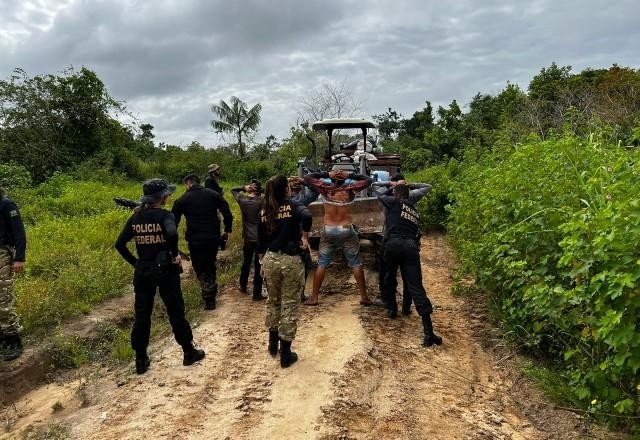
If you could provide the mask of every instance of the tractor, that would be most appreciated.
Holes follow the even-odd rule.
[[[328,139],[328,147],[323,158],[318,159],[316,145],[312,138],[312,150],[311,159],[302,158],[298,164],[298,175],[303,178],[307,173],[315,171],[328,171],[341,169],[370,177],[375,181],[387,181],[400,172],[401,162],[399,155],[395,154],[386,154],[376,150],[374,139],[367,136],[368,130],[375,129],[375,124],[364,119],[350,118],[339,118],[335,119],[327,119],[314,123],[312,127],[314,131],[325,131]],[[352,206],[353,223],[357,228],[360,239],[368,239],[373,243],[377,254],[383,237],[383,228],[385,220],[383,210],[371,186],[358,194]],[[308,206],[313,216],[313,224],[310,236],[312,244],[318,242],[322,229],[324,210],[322,201],[316,201]],[[336,130],[361,129],[362,138],[336,133]],[[334,140],[338,136],[346,141],[334,147]]]

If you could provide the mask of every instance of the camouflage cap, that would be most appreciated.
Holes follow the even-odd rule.
[[[148,180],[143,183],[143,195],[140,200],[140,202],[145,203],[153,203],[159,201],[162,197],[167,196],[173,193],[176,189],[176,185],[169,185],[164,179],[154,178]]]
[[[220,167],[218,164],[210,164],[208,167],[208,171],[210,172],[215,171],[221,168]]]

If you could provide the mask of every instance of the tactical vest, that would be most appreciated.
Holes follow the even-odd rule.
[[[139,214],[133,216],[131,226],[138,255],[141,261],[154,261],[160,264],[166,264],[170,263],[170,250],[166,240],[166,233],[164,229],[165,217],[171,214],[163,209],[142,210]],[[167,261],[158,261],[165,259]]]
[[[419,214],[415,207],[405,201],[397,200],[388,210],[386,227],[385,240],[391,237],[395,237],[409,239],[419,239],[420,237],[419,218],[420,220]]]

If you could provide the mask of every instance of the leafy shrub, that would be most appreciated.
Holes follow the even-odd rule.
[[[450,203],[449,195],[452,187],[453,182],[461,168],[461,164],[455,160],[451,161],[418,171],[408,176],[408,182],[413,182],[428,183],[433,186],[432,190],[418,203],[418,209],[420,213],[421,229],[426,231],[431,230],[445,230],[448,218],[447,207]]]
[[[32,181],[31,175],[27,168],[20,165],[0,163],[0,188],[10,189],[17,188],[25,188],[30,186]]]
[[[600,141],[596,135],[587,140],[569,137],[517,146],[512,152],[488,154],[466,167],[453,183],[449,229],[464,267],[475,276],[479,286],[492,293],[500,307],[507,334],[532,352],[552,360],[566,372],[576,396],[594,411],[634,415],[640,414],[640,384],[637,376],[640,365],[640,290],[640,202],[637,197],[640,192],[640,154],[637,149],[623,148]]]

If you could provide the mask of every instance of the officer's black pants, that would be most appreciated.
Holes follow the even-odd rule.
[[[203,299],[215,298],[217,294],[217,274],[216,270],[218,247],[219,242],[209,242],[205,244],[193,244],[189,243],[190,256],[193,268],[199,281],[201,287]]]
[[[398,284],[397,279],[397,270],[386,279],[386,275],[388,270],[386,262],[384,260],[384,253],[381,254],[378,260],[378,272],[379,284],[380,296],[384,302],[385,294],[384,295],[385,287],[385,283],[389,283],[389,288],[396,292]],[[411,296],[408,291],[406,286],[404,286],[403,291],[403,309],[410,309],[412,300]]]
[[[422,276],[419,251],[419,243],[414,239],[389,238],[384,247],[383,256],[386,267],[384,286],[384,300],[388,308],[397,312],[397,304],[395,294],[394,278],[399,267],[405,288],[415,305],[417,313],[422,316],[432,314],[432,307],[431,303],[427,297],[426,292],[422,283]]]
[[[253,296],[261,296],[263,280],[260,273],[261,271],[257,249],[257,242],[245,241],[243,248],[243,262],[240,274],[240,286],[245,289],[247,288],[248,280],[252,263],[253,262],[254,269],[253,286]]]
[[[188,345],[193,339],[191,327],[185,316],[185,307],[181,289],[178,270],[175,265],[153,274],[141,275],[137,268],[134,277],[134,285],[135,301],[134,306],[135,314],[131,337],[132,348],[137,351],[145,351],[149,343],[151,318],[156,290],[159,290],[160,296],[164,303],[176,341],[181,345]]]

